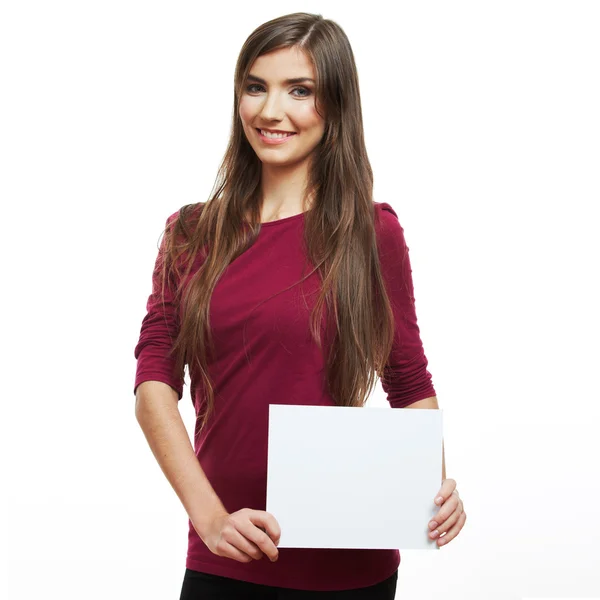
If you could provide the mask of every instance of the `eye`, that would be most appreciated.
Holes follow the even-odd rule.
[[[261,84],[254,83],[250,84],[246,87],[246,91],[250,93],[256,93],[260,91],[260,90],[254,88],[260,88],[265,89]],[[295,92],[299,90],[307,92],[296,97],[307,97],[311,95],[311,90],[302,86],[298,86],[300,87],[296,87],[291,91]]]
[[[254,91],[256,91],[251,88],[258,87],[263,87],[259,84],[251,84],[246,87],[246,91],[247,91],[251,93]]]
[[[299,90],[303,90],[308,93],[306,93],[306,95],[299,96],[302,97],[306,97],[310,95],[311,93],[311,92],[308,88],[302,87],[295,87],[293,91]]]

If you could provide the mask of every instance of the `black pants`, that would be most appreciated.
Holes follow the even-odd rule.
[[[179,600],[302,600],[314,599],[331,600],[394,600],[395,596],[398,574],[397,570],[389,578],[375,585],[364,588],[340,591],[307,591],[261,585],[205,573],[186,568],[181,593]]]

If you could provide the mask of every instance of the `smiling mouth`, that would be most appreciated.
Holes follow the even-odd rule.
[[[286,132],[280,131],[282,132],[275,131],[275,132],[267,130],[263,130],[269,133],[277,134],[294,135],[297,133],[295,132]],[[260,134],[262,130],[259,128],[255,128],[258,133]]]

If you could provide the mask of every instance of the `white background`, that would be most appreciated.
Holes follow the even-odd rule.
[[[3,431],[4,571],[2,596],[14,600],[42,597],[178,599],[187,547],[187,515],[158,466],[134,417],[134,356],[158,242],[166,217],[186,203],[206,201],[227,143],[233,99],[233,70],[241,45],[254,28],[271,18],[297,11],[317,12],[340,23],[351,41],[359,72],[368,150],[375,175],[375,199],[396,207],[410,248],[421,332],[444,419],[447,476],[456,480],[469,519],[460,536],[439,551],[403,551],[397,598],[505,599],[600,595],[600,584],[591,567],[599,561],[600,528],[598,346],[598,220],[592,215],[600,199],[600,3],[588,1],[417,1],[396,3],[288,2],[219,3],[138,1],[32,2],[14,0],[0,7],[0,116],[3,282]],[[188,386],[180,406],[190,433],[194,418]],[[381,387],[369,402],[386,405]]]

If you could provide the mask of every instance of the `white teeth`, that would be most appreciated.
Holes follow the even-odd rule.
[[[262,135],[266,136],[265,137],[277,139],[290,136],[294,134],[290,133],[274,133],[266,131],[261,129],[260,131]]]

